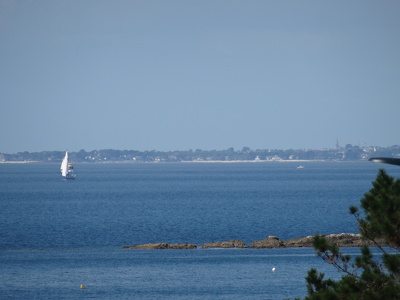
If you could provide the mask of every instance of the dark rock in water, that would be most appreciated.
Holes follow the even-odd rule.
[[[148,244],[138,245],[126,246],[123,248],[132,249],[196,249],[197,247],[196,245],[192,244],[178,244],[158,243],[150,243]]]
[[[247,246],[242,240],[234,240],[222,242],[216,242],[203,244],[201,248],[275,248],[282,248],[305,247],[312,247],[314,236],[309,236],[301,238],[297,238],[284,241],[275,236],[270,236],[262,241],[253,241],[252,246]],[[360,234],[342,233],[340,234],[334,234],[326,235],[325,238],[330,242],[340,247],[360,247],[365,245],[370,246],[375,246],[371,241],[367,241],[362,238]],[[133,249],[195,249],[198,247],[193,244],[179,244],[157,243],[153,243],[151,244],[125,246],[122,248]],[[379,240],[380,245],[386,246],[383,240]]]
[[[246,244],[243,241],[239,240],[233,240],[224,242],[219,242],[207,243],[202,245],[202,248],[247,248]]]
[[[307,236],[307,237],[291,239],[287,241],[285,241],[285,247],[312,247],[313,239],[314,241],[314,236]]]
[[[340,247],[359,247],[367,245],[368,246],[374,246],[373,242],[363,239],[360,234],[344,233],[339,234],[332,234],[324,236],[329,242],[336,245]],[[285,247],[312,247],[313,239],[314,241],[314,236],[309,236],[302,238],[292,239],[285,242]],[[380,245],[386,245],[383,240],[379,240]]]
[[[285,246],[285,242],[279,239],[278,237],[274,236],[269,236],[269,237],[263,240],[259,241],[253,241],[252,246],[252,248],[284,248]]]
[[[325,238],[332,243],[337,245],[340,247],[351,247],[372,246],[376,246],[376,244],[370,240],[366,240],[359,234],[342,233],[340,234],[334,234],[326,235]],[[380,244],[378,245],[385,246],[389,246],[389,245],[384,239],[380,238],[376,238],[375,241]]]
[[[344,233],[340,234],[331,234],[324,237],[330,242],[340,247],[360,247],[368,244],[362,239],[360,234],[355,234]]]
[[[326,235],[325,238],[330,242],[340,247],[359,247],[366,244],[362,239],[359,234],[344,233],[340,234],[334,234]],[[285,247],[312,247],[314,238],[314,236],[306,236],[308,237],[298,238],[292,239],[285,242]]]
[[[282,248],[305,247],[312,247],[313,245],[314,236],[310,236],[299,238],[292,239],[285,241],[280,240],[278,237],[271,236],[261,241],[257,241],[253,242],[252,248]],[[325,238],[330,242],[340,247],[360,247],[364,245],[372,245],[371,241],[368,243],[361,238],[360,234],[343,233],[341,234],[334,234],[326,235]]]
[[[182,244],[176,243],[178,244],[169,244],[169,248],[167,249],[196,249],[197,247],[196,245],[192,244]]]

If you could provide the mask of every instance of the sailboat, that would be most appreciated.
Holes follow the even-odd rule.
[[[68,152],[67,150],[64,158],[61,164],[61,172],[62,176],[66,179],[75,179],[76,177],[76,175],[74,173],[73,166],[72,164],[68,162]]]

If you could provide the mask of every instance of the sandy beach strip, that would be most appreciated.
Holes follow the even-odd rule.
[[[295,162],[299,163],[304,162],[317,162],[315,161],[321,162],[325,160],[232,160],[228,161],[222,160],[192,160],[190,161],[180,161],[183,163],[262,163],[281,162]]]

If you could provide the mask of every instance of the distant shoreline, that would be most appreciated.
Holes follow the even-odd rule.
[[[373,157],[400,157],[400,145],[396,145],[389,147],[381,147],[375,146],[363,147],[348,145],[341,147],[322,149],[258,149],[252,150],[246,146],[241,150],[235,150],[231,148],[224,150],[205,150],[197,149],[167,151],[145,150],[147,151],[105,149],[88,151],[82,150],[75,152],[69,152],[69,158],[72,163],[81,163],[85,162],[92,163],[181,163],[217,163],[221,164],[234,163],[268,163],[289,162],[294,163],[335,161],[333,162],[348,161],[366,161]],[[0,153],[0,162],[30,163],[35,162],[47,163],[60,162],[64,156],[65,151],[51,151],[31,152],[25,151],[12,154],[8,153]]]
[[[37,163],[41,163],[41,161],[0,161],[0,164],[22,164]]]
[[[310,162],[324,162],[330,160],[232,160],[228,161],[220,160],[207,160],[201,161],[197,160],[189,161],[173,161],[169,162],[151,161],[140,161],[123,160],[119,161],[110,161],[80,162],[75,162],[77,163],[102,164],[107,163],[107,164],[111,163],[120,164],[147,164],[151,163],[154,164],[185,163],[225,163],[223,164],[230,163],[282,163],[291,162],[295,163]],[[41,163],[60,163],[57,161],[0,161],[0,164],[20,164]]]
[[[322,162],[327,160],[233,160],[229,161],[217,160],[208,160],[202,161],[194,160],[192,161],[180,161],[183,163],[261,163],[280,162],[298,162],[296,163],[305,162]]]

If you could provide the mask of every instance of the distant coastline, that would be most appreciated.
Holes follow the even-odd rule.
[[[299,163],[304,162],[318,162],[327,161],[325,160],[233,160],[229,161],[219,160],[199,161],[194,160],[192,161],[180,161],[183,163],[263,163],[282,162],[295,162]]]
[[[195,160],[191,161],[179,161],[175,163],[181,163],[185,164],[186,163],[191,164],[189,163],[198,164],[214,164],[222,163],[220,164],[251,163],[292,163],[315,162],[319,162],[330,161],[328,160],[232,160],[228,161],[220,160],[212,160],[202,161]],[[140,162],[129,160],[124,160],[126,161],[120,160],[122,161],[99,161],[91,162],[89,163],[110,164],[130,164],[151,163],[155,164],[162,163],[169,163],[167,162],[152,161]],[[0,161],[0,164],[31,164],[36,163],[59,163],[56,161]],[[87,163],[86,161],[82,163]]]
[[[387,157],[400,158],[400,145],[396,145],[388,147],[381,147],[375,146],[363,147],[347,145],[344,147],[339,147],[328,149],[290,149],[286,150],[280,149],[257,149],[253,150],[248,147],[238,150],[231,148],[224,150],[204,150],[198,149],[194,150],[174,151],[159,151],[119,150],[109,149],[88,151],[82,150],[77,152],[69,151],[69,157],[71,162],[76,163],[105,163],[110,162],[129,163],[167,163],[171,162],[188,163],[238,163],[249,162],[253,163],[270,162],[298,162],[296,163],[315,161],[366,161],[372,157]],[[12,154],[0,153],[0,163],[33,163],[40,162],[47,163],[56,162],[60,163],[65,154],[65,151],[53,151],[31,152],[24,151]]]
[[[41,163],[41,161],[0,161],[0,164],[24,164],[37,163]]]

